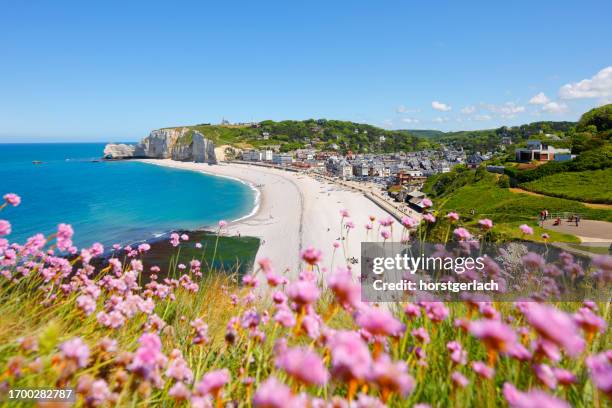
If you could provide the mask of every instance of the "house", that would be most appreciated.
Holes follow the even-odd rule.
[[[263,156],[262,152],[255,150],[248,150],[242,152],[242,160],[245,161],[262,161],[263,157]]]
[[[273,159],[274,152],[271,150],[266,150],[263,152],[263,156],[262,160],[265,161],[272,161]]]
[[[558,148],[553,147],[538,140],[531,140],[527,142],[527,147],[516,149],[515,153],[517,162],[545,161],[562,160],[568,160],[567,155],[570,155],[570,149]],[[554,158],[558,155],[558,159]]]
[[[273,156],[272,163],[281,166],[288,166],[292,164],[293,160],[292,156],[290,154],[284,153],[280,153],[278,154],[274,154]]]

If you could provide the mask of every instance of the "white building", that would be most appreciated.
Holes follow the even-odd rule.
[[[277,165],[283,166],[287,166],[292,164],[293,160],[292,156],[290,154],[284,153],[281,153],[273,155],[273,159],[272,162]]]

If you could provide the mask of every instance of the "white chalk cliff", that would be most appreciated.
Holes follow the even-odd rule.
[[[115,144],[107,144],[104,150],[104,157],[108,159],[147,158],[172,159],[179,161],[190,161],[216,164],[217,162],[214,143],[199,132],[186,128],[172,128],[166,129],[154,130],[137,145]]]

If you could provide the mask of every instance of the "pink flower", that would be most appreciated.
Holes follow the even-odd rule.
[[[499,351],[507,351],[516,341],[516,334],[510,327],[500,321],[492,320],[479,320],[470,322],[468,329],[470,333],[484,342],[488,349]]]
[[[503,388],[503,394],[508,403],[511,408],[539,408],[543,407],[550,408],[570,408],[570,405],[564,401],[556,398],[542,391],[535,390],[525,393],[518,391],[511,383],[505,382]]]
[[[577,329],[576,325],[573,320],[568,314],[553,307],[536,303],[529,303],[523,311],[528,322],[543,338],[551,342],[564,349],[571,356],[576,356],[580,354],[584,348],[585,344]]]
[[[408,318],[415,318],[420,316],[420,308],[416,305],[412,303],[408,303],[404,308],[404,312]]]
[[[74,232],[72,227],[68,224],[61,223],[58,226],[56,237],[57,246],[60,251],[68,251],[73,244],[72,239]]]
[[[180,239],[179,234],[175,233],[172,233],[170,236],[170,242],[172,246],[177,247],[180,243]]]
[[[190,383],[193,379],[193,372],[189,367],[187,363],[182,356],[179,350],[175,349],[172,353],[176,356],[170,361],[165,375],[178,381],[184,381]]]
[[[342,218],[344,218],[349,217],[349,213],[347,209],[342,209],[341,211],[340,209],[340,214]]]
[[[3,197],[5,201],[15,207],[19,205],[21,202],[21,197],[16,194],[12,193],[8,193],[3,196]]]
[[[365,307],[358,312],[355,320],[357,324],[369,333],[373,335],[392,336],[400,336],[404,330],[404,325],[391,314],[388,310],[379,308],[369,307]]]
[[[454,385],[461,388],[464,388],[469,384],[469,380],[462,374],[458,371],[454,371],[451,375],[451,379]]]
[[[363,340],[359,333],[352,331],[338,331],[329,339],[329,346],[331,350],[331,363],[333,376],[341,378],[345,381],[356,380],[361,381],[365,379],[371,368],[372,361],[367,344]]]
[[[427,208],[432,207],[433,204],[431,200],[427,198],[426,198],[422,200],[422,204],[424,208]]]
[[[411,393],[415,386],[415,382],[408,372],[408,368],[405,362],[401,361],[393,362],[388,355],[384,354],[375,360],[370,374],[371,380],[375,382],[380,388],[388,392],[393,392],[405,397]]]
[[[141,254],[142,253],[149,251],[151,247],[148,243],[143,243],[139,245],[138,246],[138,250]]]
[[[77,366],[82,368],[86,366],[89,359],[90,353],[89,347],[85,344],[81,338],[77,337],[60,344],[60,348],[61,352],[63,358],[74,361],[77,365]]]
[[[353,281],[352,274],[347,268],[338,268],[335,273],[328,278],[328,286],[334,293],[338,302],[344,307],[351,307],[356,308],[360,302],[361,296],[361,288],[359,284]]]
[[[5,220],[0,220],[0,236],[9,235],[11,232],[11,225],[9,221]]]
[[[589,334],[593,334],[599,332],[603,333],[608,325],[605,320],[594,313],[589,308],[583,307],[573,316],[574,320],[585,332]]]
[[[288,348],[279,355],[276,360],[276,366],[284,370],[298,381],[310,385],[318,385],[322,386],[328,382],[329,374],[318,354],[311,349],[306,347],[298,347],[296,348]]]
[[[286,292],[287,296],[293,301],[300,306],[305,306],[310,304],[314,302],[318,299],[320,292],[315,283],[311,281],[300,280],[294,282],[287,287]]]
[[[542,239],[546,241],[547,240],[550,238],[549,234],[545,233],[542,233],[541,236]]]
[[[475,361],[473,362],[472,363],[472,369],[480,376],[484,378],[491,379],[493,378],[495,374],[495,370],[484,363],[480,361]]]
[[[195,243],[195,248],[200,249],[202,248],[202,244],[200,242],[196,242],[198,243]]]
[[[409,229],[412,228],[416,227],[418,224],[418,223],[414,218],[406,216],[404,216],[403,218],[402,216],[401,222],[404,227]]]
[[[551,389],[555,389],[557,385],[557,379],[552,369],[549,365],[545,364],[535,364],[533,367],[534,372],[539,381],[547,387]]]
[[[322,252],[312,247],[307,248],[301,252],[301,256],[302,260],[303,260],[310,265],[315,265],[319,263],[321,261],[322,257]]]
[[[423,214],[423,218],[426,222],[431,223],[435,223],[436,219],[434,215],[429,213],[424,215]]]
[[[608,397],[612,397],[612,351],[602,353],[587,357],[586,364],[589,369],[593,383],[599,389],[605,393]]]
[[[219,229],[225,228],[228,225],[226,221],[224,220],[220,220],[218,223]]]
[[[522,260],[525,266],[528,270],[540,270],[544,268],[545,264],[545,259],[540,255],[536,253],[532,252],[528,252],[525,256],[522,257]]]
[[[424,327],[420,327],[420,328],[415,329],[412,331],[412,335],[414,336],[416,340],[424,344],[428,344],[430,342],[430,338],[428,333],[426,329]]]
[[[391,235],[389,231],[387,230],[382,230],[381,233],[381,237],[385,240],[389,239]]]
[[[525,224],[523,224],[519,226],[519,228],[523,234],[528,235],[533,235],[534,232],[532,228],[529,226]]]
[[[460,343],[456,341],[452,341],[447,343],[447,348],[451,353],[451,360],[456,364],[461,365],[465,365],[467,362],[467,351],[463,350],[463,349]]]
[[[295,398],[291,392],[290,388],[280,382],[274,377],[270,377],[260,385],[253,397],[253,406],[257,408],[283,408],[292,406],[292,402]]]
[[[181,234],[180,239],[184,241],[188,241],[189,240],[189,236],[186,234]]]
[[[489,219],[482,219],[478,222],[481,228],[486,231],[492,229],[493,226],[493,222]]]
[[[560,368],[552,368],[553,372],[558,382],[559,383],[563,385],[568,385],[572,384],[576,382],[576,376],[571,372],[567,370]]]
[[[230,374],[229,370],[225,369],[221,369],[219,370],[211,371],[204,375],[201,381],[196,384],[194,388],[195,392],[199,395],[212,395],[216,397],[224,386],[230,381]]]
[[[168,391],[168,395],[178,401],[182,401],[186,400],[190,398],[190,392],[188,388],[181,382],[178,382],[172,386]]]
[[[446,217],[450,220],[455,222],[459,220],[459,214],[455,212],[449,212]]]
[[[462,227],[458,228],[456,228],[453,232],[453,233],[457,238],[458,240],[462,241],[466,241],[471,240],[472,236],[468,230]]]
[[[88,316],[92,314],[96,309],[96,302],[91,296],[87,295],[80,295],[76,300],[77,306]]]
[[[332,246],[334,249],[338,249],[340,247],[340,243],[338,241],[334,241],[332,244]]]

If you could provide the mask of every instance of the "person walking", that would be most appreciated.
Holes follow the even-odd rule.
[[[575,216],[575,224],[577,228],[579,225],[580,217],[577,213]]]

